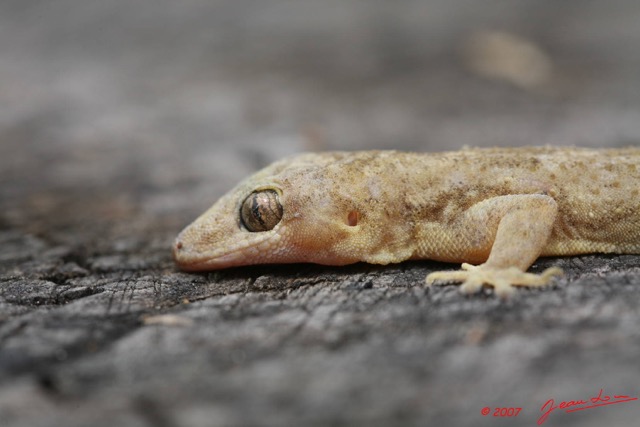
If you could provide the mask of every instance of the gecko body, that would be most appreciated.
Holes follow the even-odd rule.
[[[180,233],[173,246],[174,259],[180,268],[191,271],[216,269],[253,264],[309,262],[330,265],[343,265],[358,262],[384,264],[421,259],[463,263],[463,270],[431,273],[426,283],[462,282],[462,292],[475,292],[483,285],[493,286],[498,294],[507,295],[514,285],[542,286],[561,271],[552,267],[539,275],[525,272],[539,256],[558,256],[591,253],[640,253],[640,148],[601,150],[541,147],[523,148],[468,149],[442,153],[410,153],[393,151],[334,152],[299,155],[274,163],[242,182]]]

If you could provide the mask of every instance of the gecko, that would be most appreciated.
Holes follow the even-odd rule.
[[[579,255],[593,253],[640,254],[640,148],[600,149],[546,147],[515,148],[468,148],[457,151],[434,153],[415,153],[395,151],[328,152],[300,154],[274,163],[244,180],[182,231],[173,243],[173,256],[178,268],[187,271],[212,270],[253,264],[308,263],[343,265],[359,262],[385,264],[424,259],[462,264],[461,270],[433,272],[426,277],[427,285],[459,283],[461,292],[474,293],[485,287],[493,288],[496,295],[508,297],[516,286],[543,287],[563,271],[552,266],[539,274],[526,272],[538,257]]]

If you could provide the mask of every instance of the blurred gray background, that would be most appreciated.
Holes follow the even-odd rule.
[[[638,393],[637,355],[640,348],[637,278],[638,258],[581,257],[562,265],[578,283],[562,282],[554,292],[529,294],[506,305],[490,297],[464,298],[450,287],[427,291],[420,286],[425,273],[442,266],[416,263],[386,268],[269,267],[202,275],[179,274],[171,263],[169,246],[178,231],[245,175],[285,155],[311,150],[393,149],[431,151],[473,146],[576,145],[599,147],[637,145],[640,140],[640,3],[636,0],[431,0],[427,1],[197,0],[169,1],[4,0],[0,2],[0,248],[0,425],[237,425],[311,423],[340,425],[346,423],[425,425],[432,422],[477,424],[534,425],[538,406],[548,398],[580,398],[603,386],[614,392]],[[633,425],[639,405],[557,417],[566,425]],[[524,405],[529,413],[507,421],[479,415],[483,406]],[[149,326],[144,319],[154,315],[178,314],[177,326]],[[613,285],[602,273],[617,271]]]
[[[191,180],[174,200],[149,200],[149,209],[201,209],[232,184],[256,168],[288,154],[309,150],[389,148],[428,151],[474,146],[550,144],[600,146],[636,144],[640,137],[640,94],[640,6],[633,0],[592,1],[518,0],[500,1],[445,0],[380,2],[376,1],[197,0],[173,1],[3,1],[0,8],[0,124],[2,155],[13,159],[2,168],[2,180],[34,179],[29,165],[42,164],[38,179],[57,185],[97,184],[136,172],[149,185],[164,187],[165,196],[178,181]],[[532,45],[542,53],[549,69],[534,86],[513,84],[513,79],[486,75],[473,65],[473,41],[491,32],[507,33]],[[482,46],[474,53],[483,56]]]

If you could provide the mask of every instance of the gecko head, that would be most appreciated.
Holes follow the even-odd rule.
[[[223,197],[208,210],[180,233],[174,242],[173,251],[174,259],[181,269],[191,271],[216,269],[255,263],[259,259],[266,259],[265,254],[272,253],[280,239],[280,224],[284,213],[280,198],[280,191],[273,187],[257,188],[245,195],[246,191],[233,192]]]
[[[276,164],[254,175],[217,201],[214,205],[180,233],[173,244],[173,255],[178,267],[188,271],[211,270],[244,265],[307,262],[323,264],[340,265],[356,262],[362,259],[360,250],[364,243],[363,234],[359,232],[364,222],[363,216],[352,197],[330,187],[334,181],[332,171],[324,167],[283,167]]]

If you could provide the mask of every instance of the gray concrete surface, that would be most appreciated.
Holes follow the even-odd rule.
[[[0,426],[50,426],[369,425],[536,425],[544,402],[589,399],[600,392],[639,397],[640,256],[588,256],[539,260],[533,270],[560,265],[568,274],[547,291],[524,290],[506,303],[490,295],[461,296],[455,287],[425,288],[422,280],[428,272],[450,266],[427,261],[385,267],[364,265],[335,268],[306,265],[252,267],[205,274],[177,272],[170,258],[170,243],[179,230],[246,174],[284,155],[307,150],[392,148],[424,151],[498,145],[580,145],[597,147],[635,145],[640,141],[640,7],[636,1],[447,0],[382,2],[286,0],[184,1],[13,1],[0,3]],[[507,33],[540,54],[515,74],[488,74],[471,58],[491,56],[477,41],[487,35]],[[640,403],[633,401],[569,413],[554,411],[545,426],[636,426]],[[504,419],[480,414],[483,407],[522,407],[519,416]],[[532,85],[518,79],[540,64],[549,66]]]

